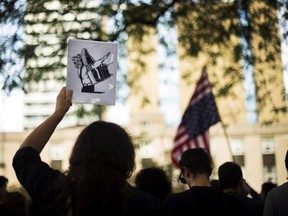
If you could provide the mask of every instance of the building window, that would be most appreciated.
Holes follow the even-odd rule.
[[[261,141],[262,156],[263,162],[263,167],[264,181],[270,181],[275,182],[277,181],[276,176],[275,156],[274,149],[274,139],[272,138],[262,138]]]
[[[60,171],[62,170],[62,162],[64,158],[64,150],[63,145],[59,144],[54,144],[50,145],[50,153],[51,163],[51,167],[54,169],[56,169]]]
[[[139,154],[141,158],[153,158],[153,157],[155,153],[155,149],[153,145],[147,144],[142,144],[139,149]]]
[[[52,160],[51,162],[51,166],[52,168],[57,170],[62,171],[62,160]]]
[[[275,155],[273,154],[263,154],[263,165],[269,167],[275,166]]]
[[[233,155],[233,161],[242,167],[246,166],[245,165],[244,159],[244,155]]]
[[[277,182],[276,174],[276,170],[275,166],[271,167],[267,166],[264,166],[263,169],[264,173],[263,171],[264,175],[264,182],[268,182],[267,181],[275,183]]]
[[[53,160],[62,160],[64,157],[64,149],[62,145],[60,144],[53,144],[51,145],[50,146],[50,158]]]
[[[238,164],[242,167],[246,166],[245,165],[244,148],[244,144],[243,139],[237,138],[231,140],[231,149],[233,157],[233,161]]]
[[[151,158],[143,158],[141,161],[142,169],[149,168],[149,167],[153,167],[157,166],[157,163]]]
[[[262,154],[274,154],[274,142],[273,138],[262,138],[261,140]]]

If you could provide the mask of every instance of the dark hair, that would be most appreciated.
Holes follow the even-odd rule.
[[[96,121],[85,128],[80,134],[73,148],[70,160],[70,166],[65,181],[60,184],[65,188],[59,196],[60,208],[62,205],[62,212],[67,210],[69,203],[66,201],[70,199],[74,215],[86,215],[96,213],[100,215],[113,214],[121,215],[125,211],[125,207],[127,180],[131,175],[134,169],[135,163],[135,156],[134,147],[130,137],[123,128],[115,124],[102,121]]]
[[[262,200],[265,201],[267,196],[268,192],[274,188],[278,186],[277,185],[271,182],[264,182],[261,186],[261,194],[260,192]]]
[[[154,167],[149,167],[151,168],[146,168],[139,171],[136,176],[135,179],[136,188],[140,190],[144,191],[156,197],[162,201],[172,192],[172,187],[171,183],[166,174],[165,171],[160,168]]]
[[[226,162],[219,167],[218,172],[219,179],[220,183],[222,189],[233,188],[237,188],[239,182],[243,177],[242,171],[240,166],[236,163],[232,162]]]
[[[211,182],[210,183],[213,189],[217,191],[221,191],[221,188],[220,183],[218,179],[213,179],[209,181]]]
[[[195,148],[193,149],[189,149],[187,150],[183,153],[179,162],[180,167],[185,167],[190,171],[192,175],[196,176],[198,174],[207,174],[208,178],[211,175],[212,171],[212,166],[210,157],[206,151],[202,148]]]
[[[0,176],[0,187],[1,187],[8,183],[8,179],[4,176]]]
[[[21,193],[17,191],[13,191],[15,192],[8,192],[6,196],[5,195],[4,204],[6,209],[10,216],[28,216],[27,208],[27,204],[25,196]]]

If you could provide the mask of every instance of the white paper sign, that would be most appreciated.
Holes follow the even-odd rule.
[[[117,68],[118,46],[118,42],[107,42],[86,40],[70,39],[68,43],[68,59],[67,76],[66,87],[73,90],[73,94],[72,103],[91,103],[105,105],[115,105],[116,81]]]

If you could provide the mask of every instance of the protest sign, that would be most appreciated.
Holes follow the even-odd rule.
[[[105,105],[115,105],[116,81],[117,68],[118,46],[118,42],[108,42],[74,39],[70,39],[68,43],[68,59],[67,76],[66,87],[73,90],[73,94],[72,103],[91,103]]]

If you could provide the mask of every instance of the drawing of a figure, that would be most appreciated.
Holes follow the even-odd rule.
[[[96,84],[104,81],[112,76],[113,75],[109,73],[108,66],[112,63],[108,64],[105,64],[104,61],[109,57],[110,53],[110,51],[101,58],[97,60],[94,59],[88,52],[86,48],[81,49],[81,54],[77,54],[77,55],[72,57],[72,62],[73,60],[74,65],[77,69],[77,75],[80,80],[82,85],[82,89],[81,92],[92,93],[104,93],[104,91],[95,91],[95,86]]]

